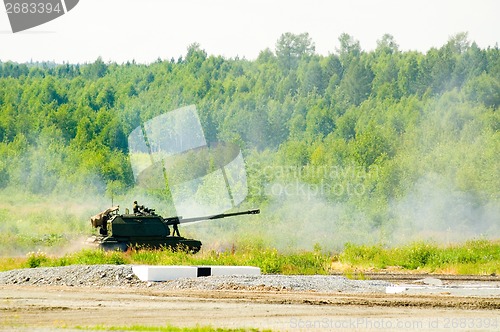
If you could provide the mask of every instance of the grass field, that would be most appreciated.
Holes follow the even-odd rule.
[[[185,327],[176,327],[168,325],[166,326],[146,326],[135,325],[131,326],[118,326],[114,327],[104,326],[82,327],[77,327],[74,329],[80,329],[86,331],[130,331],[147,332],[151,331],[160,332],[235,332],[262,331],[259,329],[236,329],[216,328],[209,326]]]
[[[500,241],[475,240],[459,244],[443,246],[431,243],[419,242],[400,247],[388,248],[378,245],[371,246],[347,244],[341,253],[326,253],[317,245],[313,251],[281,252],[274,248],[252,247],[235,247],[221,253],[214,250],[202,251],[194,255],[180,251],[132,249],[126,252],[107,252],[95,249],[86,249],[62,255],[51,255],[41,251],[28,253],[25,257],[0,257],[0,271],[22,268],[49,267],[79,264],[137,264],[160,265],[246,265],[260,267],[263,274],[328,274],[334,272],[340,272],[348,274],[353,271],[362,272],[393,271],[417,271],[421,273],[468,274],[486,275],[500,273]]]

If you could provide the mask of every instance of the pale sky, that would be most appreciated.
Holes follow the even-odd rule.
[[[211,55],[255,59],[261,50],[268,48],[274,51],[276,42],[282,33],[288,32],[297,33],[308,32],[315,44],[317,53],[325,55],[335,52],[340,34],[346,32],[359,41],[364,50],[374,50],[377,41],[386,33],[393,35],[401,50],[417,50],[425,53],[429,48],[443,46],[451,36],[461,32],[469,32],[469,40],[474,41],[481,47],[495,46],[500,40],[500,0],[346,0],[342,1],[312,0],[255,0],[251,1],[235,0],[80,0],[79,4],[67,14],[52,21],[26,31],[13,34],[4,7],[0,5],[0,61],[49,61],[77,63],[92,62],[100,55],[105,62],[112,61],[119,63],[133,60],[143,63],[185,55],[188,46],[196,41]]]

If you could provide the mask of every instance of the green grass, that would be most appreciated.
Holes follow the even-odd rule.
[[[25,257],[8,257],[0,258],[0,271],[22,268],[61,266],[79,264],[86,265],[105,264],[190,265],[246,265],[259,267],[263,274],[301,274],[306,275],[342,272],[346,275],[363,276],[363,272],[376,271],[408,271],[457,274],[498,274],[500,270],[500,241],[475,240],[459,244],[443,246],[434,243],[416,242],[403,247],[387,248],[380,245],[369,246],[363,245],[346,244],[344,250],[339,253],[325,253],[318,247],[313,251],[281,252],[273,248],[254,247],[244,246],[221,252],[213,250],[200,252],[194,255],[182,251],[133,249],[126,252],[109,252],[87,249],[56,257],[43,252],[31,252]]]
[[[143,326],[139,325],[125,326],[108,326],[96,325],[98,326],[84,327],[78,326],[74,329],[80,329],[86,331],[143,331],[147,332],[151,331],[158,332],[214,332],[212,331],[221,332],[235,332],[258,331],[272,331],[270,330],[262,330],[253,328],[249,329],[244,328],[234,329],[220,328],[216,328],[209,326],[183,327],[176,327],[168,325],[166,326]]]
[[[51,267],[79,264],[83,265],[104,264],[117,264],[178,265],[242,265],[257,266],[261,268],[262,273],[269,274],[327,274],[331,257],[318,251],[310,252],[282,253],[275,249],[245,249],[225,252],[208,251],[199,253],[195,255],[180,251],[173,252],[169,250],[148,250],[134,249],[124,253],[115,251],[107,251],[86,249],[59,257],[49,255],[41,251],[28,253],[27,257],[11,258],[0,258],[0,270],[4,271],[17,268]]]
[[[498,274],[500,270],[500,241],[474,240],[463,243],[445,246],[440,246],[434,243],[422,242],[416,242],[405,246],[393,248],[384,248],[380,246],[369,246],[346,244],[344,251],[338,257],[338,261],[344,264],[368,270],[381,270],[390,268],[395,269],[426,272],[462,274]]]

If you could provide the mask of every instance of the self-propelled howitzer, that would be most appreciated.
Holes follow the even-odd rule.
[[[115,250],[126,251],[129,247],[149,248],[154,249],[165,248],[185,250],[194,253],[198,252],[202,245],[201,241],[182,237],[177,229],[180,223],[219,219],[234,216],[260,213],[260,209],[229,213],[225,213],[207,216],[188,218],[183,218],[179,216],[164,218],[156,214],[154,210],[147,209],[133,214],[120,214],[118,206],[108,209],[92,217],[91,222],[92,226],[98,229],[98,234],[88,241],[104,250]],[[171,225],[173,229],[172,233],[170,229]]]

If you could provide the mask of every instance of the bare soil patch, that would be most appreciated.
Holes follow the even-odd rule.
[[[495,330],[499,328],[497,320],[500,298],[470,297],[458,297],[445,294],[422,296],[379,294],[342,294],[270,290],[266,289],[240,290],[169,290],[129,287],[95,287],[1,285],[0,290],[0,327],[4,330],[52,330],[82,326],[122,326],[141,325],[162,326],[166,325],[183,326],[210,325],[214,327],[267,329],[288,331],[301,330],[403,330],[460,330],[462,325],[463,330]]]

